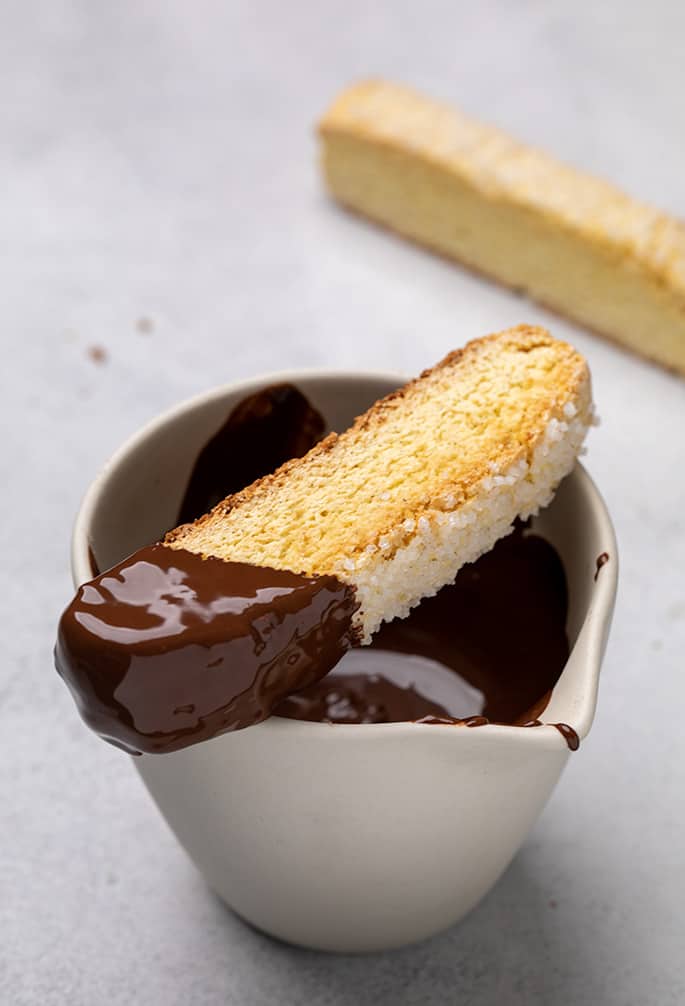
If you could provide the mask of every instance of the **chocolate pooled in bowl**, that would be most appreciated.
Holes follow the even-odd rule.
[[[520,725],[538,718],[568,659],[566,578],[560,558],[552,545],[520,525],[473,564],[464,566],[452,584],[441,589],[434,597],[424,599],[407,617],[384,624],[367,647],[345,656],[338,667],[319,681],[285,699],[276,710],[278,716],[335,723],[374,723],[432,719],[461,721],[479,717],[479,726],[487,722]]]

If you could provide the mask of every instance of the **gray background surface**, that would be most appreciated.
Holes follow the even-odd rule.
[[[672,1004],[685,1002],[683,945],[685,701],[685,384],[532,306],[339,212],[325,199],[317,176],[312,125],[336,90],[359,75],[379,74],[416,84],[685,216],[685,7],[682,3],[412,2],[94,2],[3,3],[0,52],[1,458],[0,584],[3,602],[0,748],[0,1002],[11,1004],[398,1004]],[[143,422],[178,400],[222,381],[288,366],[334,366],[418,370],[469,338],[523,320],[547,323],[590,357],[603,425],[591,434],[588,466],[608,499],[623,551],[620,596],[595,725],[521,853],[491,894],[462,924],[421,946],[371,958],[336,958],[287,948],[249,929],[218,902],[177,847],[124,756],[88,734],[50,664],[56,616],[69,597],[69,529],[82,493],[108,454]],[[99,365],[88,354],[94,345],[107,351]],[[140,318],[152,319],[153,332],[140,332]]]

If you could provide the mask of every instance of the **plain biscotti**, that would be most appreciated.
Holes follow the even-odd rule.
[[[521,326],[471,342],[396,392],[376,403],[344,433],[330,435],[301,459],[290,462],[217,505],[210,513],[169,533],[164,543],[202,554],[313,575],[331,573],[356,587],[360,607],[356,621],[361,638],[366,642],[382,621],[406,615],[411,607],[453,579],[461,565],[473,561],[510,530],[515,517],[527,517],[549,502],[557,484],[572,468],[592,418],[591,387],[586,361],[569,346],[552,338],[544,329]]]
[[[336,99],[320,123],[323,171],[330,191],[342,204],[404,235],[495,278],[649,358],[685,374],[685,224],[636,201],[609,184],[564,165],[490,127],[474,121],[449,106],[424,97],[407,88],[380,81],[366,81],[349,88]]]

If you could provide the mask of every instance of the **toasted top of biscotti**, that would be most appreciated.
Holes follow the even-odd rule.
[[[349,87],[336,98],[318,126],[324,139],[342,136],[375,144],[384,144],[399,151],[414,154],[462,178],[485,199],[510,202],[546,215],[557,225],[602,246],[608,254],[631,263],[685,301],[685,223],[630,197],[609,183],[558,162],[545,153],[522,144],[500,130],[473,120],[448,104],[430,99],[406,87],[379,80],[366,80]]]
[[[383,618],[394,617],[453,577],[463,561],[472,561],[473,535],[480,528],[489,549],[491,528],[505,520],[496,537],[506,532],[515,516],[528,514],[548,502],[553,488],[572,466],[591,417],[590,383],[586,362],[572,347],[551,337],[545,329],[521,326],[473,341],[397,391],[377,402],[343,434],[331,434],[301,459],[294,460],[218,504],[210,513],[167,534],[166,544],[213,556],[309,574],[332,573],[358,586],[365,582],[369,591],[381,591],[402,565],[392,565],[413,544],[425,542],[425,562],[431,564],[431,576],[416,574],[417,597],[411,583],[391,588],[398,599],[391,604],[379,598],[375,616],[364,613],[368,632]],[[456,534],[471,524],[467,551],[450,552],[450,529]]]

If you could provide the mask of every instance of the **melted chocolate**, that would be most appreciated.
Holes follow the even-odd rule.
[[[491,722],[486,717],[476,715],[462,718],[446,716],[427,716],[417,719],[415,722],[423,724],[434,725],[461,725],[473,728],[487,725]]]
[[[324,419],[299,390],[290,384],[279,384],[265,388],[241,401],[232,411],[223,425],[201,450],[194,465],[179,512],[177,524],[191,522],[210,510],[225,497],[241,490],[258,478],[271,473],[286,461],[303,456],[320,440],[326,425]]]
[[[311,578],[284,571],[226,562],[157,544],[143,549],[81,587],[61,618],[55,655],[57,669],[71,690],[85,722],[105,739],[133,753],[170,751],[264,720],[286,693],[314,681],[331,669],[351,643],[351,618],[357,607],[352,590],[331,576]]]
[[[415,721],[422,724],[449,725],[461,724],[470,727],[485,726],[491,722],[488,718],[481,716],[474,716],[463,718],[431,716],[425,716]],[[555,727],[564,738],[570,750],[574,751],[578,749],[580,744],[580,738],[574,729],[565,723],[548,724]],[[533,728],[545,725],[541,720],[535,719],[513,725],[524,728]]]
[[[421,602],[406,618],[383,625],[369,646],[347,656],[331,675],[281,702],[276,714],[293,718],[351,723],[417,720],[424,722],[461,722],[474,727],[490,722],[519,725],[538,720],[568,659],[569,649],[566,633],[567,593],[564,570],[556,550],[543,539],[519,527],[475,563],[463,567],[453,584]],[[370,665],[366,674],[359,673],[363,653]],[[354,674],[345,667],[355,657]]]
[[[580,739],[576,731],[570,726],[564,723],[556,723],[551,725],[553,725],[565,739],[570,750],[575,752],[579,747]]]
[[[603,552],[596,558],[596,570],[594,576],[594,581],[596,582],[598,578],[599,573],[602,567],[608,562],[610,557],[607,552]]]
[[[81,588],[61,620],[56,653],[57,668],[68,684],[87,723],[109,741],[131,752],[171,751],[258,722],[274,711],[290,718],[339,723],[417,722],[478,727],[493,722],[536,727],[569,654],[565,628],[567,602],[565,576],[558,555],[548,543],[519,527],[490,552],[461,571],[454,583],[420,604],[408,617],[383,626],[370,646],[348,652],[333,673],[320,680],[341,658],[351,643],[351,619],[356,606],[352,591],[332,577],[308,578],[285,572],[210,559],[159,545],[145,548]],[[321,438],[326,422],[295,387],[285,384],[268,387],[240,402],[198,455],[180,510],[179,523],[190,521],[289,459],[303,455]],[[554,724],[573,751],[578,747],[578,735],[567,724]],[[88,550],[94,575],[99,573],[92,549]],[[597,573],[609,556],[604,552],[597,560]]]
[[[291,718],[332,723],[356,724],[400,721],[405,720],[408,707],[415,713],[430,719],[441,708],[419,690],[411,687],[403,688],[382,674],[354,673],[344,674],[336,673],[330,675],[321,688],[311,687],[287,697],[278,709],[278,714]]]
[[[100,573],[100,570],[91,544],[89,542],[88,550],[88,554],[89,564],[91,571],[92,578],[96,576]]]

